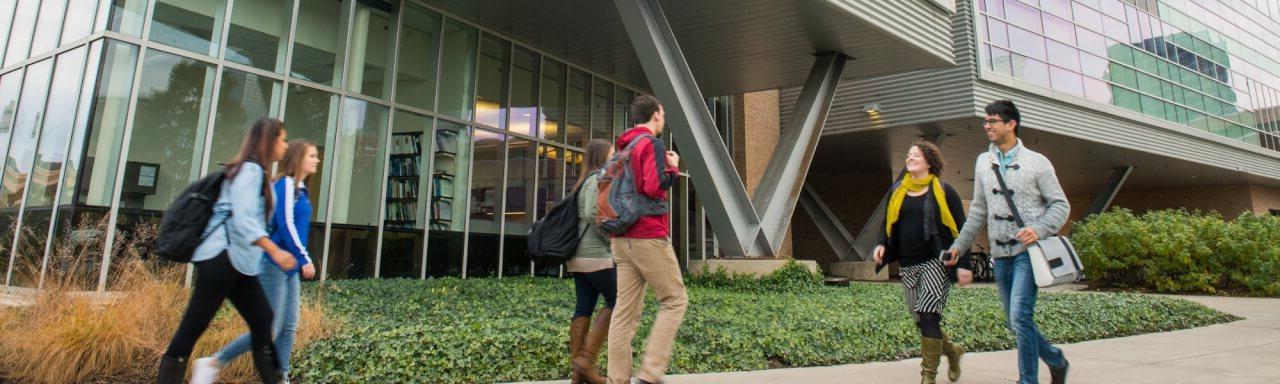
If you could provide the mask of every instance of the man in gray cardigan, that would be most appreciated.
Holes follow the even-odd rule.
[[[1019,384],[1038,384],[1038,361],[1043,359],[1050,369],[1053,384],[1065,383],[1069,364],[1061,350],[1047,342],[1033,321],[1038,288],[1034,281],[1027,246],[1056,233],[1065,225],[1070,211],[1069,204],[1056,176],[1053,166],[1045,156],[1024,147],[1016,132],[1021,120],[1017,107],[1009,100],[998,100],[986,106],[984,128],[991,143],[988,151],[978,156],[974,170],[974,190],[966,222],[950,251],[953,258],[968,250],[985,224],[988,228],[991,253],[994,259],[996,282],[1008,327],[1015,333],[1019,364]],[[1008,204],[1002,195],[993,166],[998,167],[1027,228],[1018,228]]]

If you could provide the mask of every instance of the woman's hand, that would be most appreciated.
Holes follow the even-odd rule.
[[[885,251],[885,247],[883,245],[879,245],[874,249],[873,256],[874,260],[878,265],[883,264],[883,260]]]
[[[973,273],[970,269],[958,268],[957,271],[957,280],[958,285],[962,286],[966,286],[972,283],[973,279]]]
[[[267,250],[269,255],[275,263],[281,267],[281,269],[286,271],[291,270],[297,266],[296,258],[289,252],[276,248],[277,249]]]
[[[301,269],[301,273],[303,278],[308,280],[312,279],[315,275],[315,268],[313,263],[310,263],[303,265]]]

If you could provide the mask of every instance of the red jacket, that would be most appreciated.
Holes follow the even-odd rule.
[[[667,190],[672,187],[679,176],[679,168],[666,166],[666,150],[661,140],[651,139],[636,144],[630,155],[630,163],[638,192],[653,199],[668,200]],[[615,237],[646,239],[664,239],[670,237],[669,211],[659,216],[643,216],[624,233]],[[645,134],[652,135],[651,131],[643,126],[636,126],[623,133],[616,143],[617,150],[621,151],[634,140],[641,138]]]

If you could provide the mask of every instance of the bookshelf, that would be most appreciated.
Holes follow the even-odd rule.
[[[392,133],[392,140],[387,183],[387,205],[384,223],[386,227],[407,229],[417,227],[419,218],[418,211],[421,183],[420,173],[422,162],[422,142],[423,134],[419,132]]]

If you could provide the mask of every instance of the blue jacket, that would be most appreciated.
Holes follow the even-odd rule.
[[[268,236],[264,214],[265,202],[262,192],[263,182],[265,176],[263,168],[257,162],[247,161],[241,165],[235,177],[224,180],[221,189],[220,194],[213,208],[213,214],[204,232],[203,240],[193,253],[192,261],[196,262],[214,259],[225,250],[234,268],[244,275],[255,276],[260,272],[261,263],[259,257],[264,251],[253,243]]]
[[[294,178],[286,176],[277,180],[273,187],[274,195],[279,198],[276,202],[270,225],[272,231],[271,240],[281,248],[295,256],[297,260],[297,266],[293,269],[285,272],[290,274],[298,272],[302,266],[311,262],[307,246],[311,219],[312,209],[305,186],[298,188]],[[271,260],[269,256],[264,253],[263,257]]]

